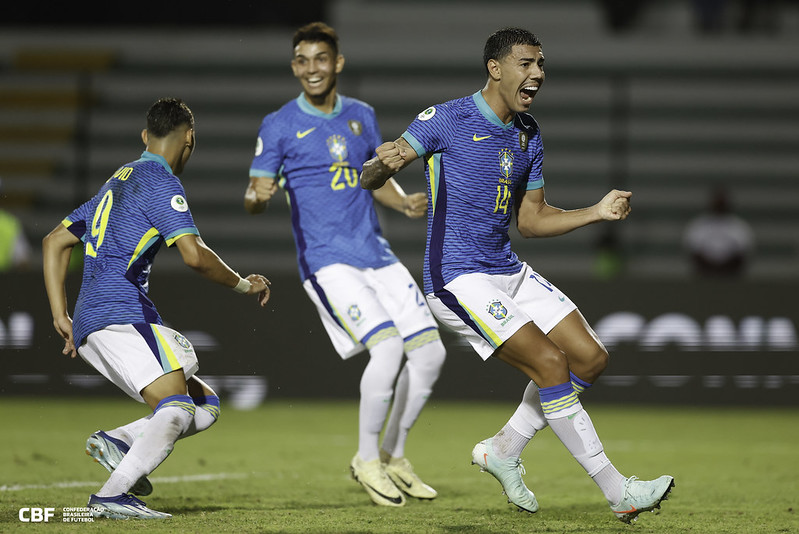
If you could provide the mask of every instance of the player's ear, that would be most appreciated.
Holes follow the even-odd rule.
[[[335,70],[336,74],[338,74],[342,72],[345,63],[345,59],[343,55],[339,54],[336,59],[336,63]]]
[[[148,134],[147,129],[143,129],[141,133],[141,137],[144,144],[146,147],[148,144]]]
[[[501,78],[501,67],[499,63],[496,59],[489,59],[486,65],[490,78],[494,81],[499,81]]]

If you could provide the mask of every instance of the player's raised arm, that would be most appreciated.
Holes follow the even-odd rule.
[[[631,192],[626,191],[612,190],[599,202],[593,206],[572,210],[566,210],[549,205],[545,199],[544,188],[522,192],[517,198],[517,227],[521,235],[525,237],[550,237],[564,234],[586,225],[606,220],[624,220],[631,211],[630,204]]]
[[[278,187],[276,178],[251,176],[249,184],[245,192],[244,199],[244,206],[246,211],[251,214],[256,214],[264,212],[267,207],[269,202],[276,192]]]
[[[361,186],[366,189],[376,190],[382,187],[386,182],[390,178],[404,168],[418,157],[414,149],[404,139],[400,137],[396,141],[384,143],[376,149],[376,156],[364,163],[360,179]]]
[[[74,359],[77,354],[73,339],[72,320],[68,313],[65,286],[65,280],[73,247],[81,241],[62,225],[58,225],[42,241],[43,269],[46,291],[52,312],[54,328],[65,341],[65,345],[62,352]]]
[[[188,234],[179,238],[176,243],[183,259],[184,263],[210,280],[229,287],[242,294],[252,295],[257,293],[260,306],[264,306],[270,297],[270,281],[260,274],[252,274],[244,278],[232,269],[209,247],[203,241],[200,237],[194,234]]]

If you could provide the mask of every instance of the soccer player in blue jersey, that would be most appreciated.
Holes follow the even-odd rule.
[[[218,418],[220,406],[216,393],[195,375],[199,365],[192,344],[179,333],[165,326],[148,294],[148,281],[154,258],[162,245],[176,246],[186,264],[205,277],[244,294],[257,295],[262,307],[269,298],[269,281],[259,273],[242,278],[228,266],[200,239],[179,178],[195,146],[193,112],[180,99],[164,98],[153,104],[147,113],[147,128],[141,133],[146,149],[139,159],[120,167],[91,199],[76,209],[43,239],[43,265],[45,284],[56,331],[65,341],[63,352],[74,358],[77,354],[131,397],[150,406],[153,414],[108,432],[97,431],[87,440],[87,453],[112,473],[97,494],[91,495],[88,505],[94,517],[160,519],[171,515],[153,510],[131,494],[148,495],[153,489],[146,477],[170,454],[177,440],[209,428]],[[65,290],[65,280],[72,248],[80,243],[84,249],[83,278],[74,313],[74,323],[68,314]]]
[[[426,214],[425,193],[406,194],[393,180],[372,193],[359,188],[358,177],[363,162],[372,157],[382,141],[373,109],[363,102],[336,93],[337,77],[344,65],[335,31],[323,23],[312,23],[297,30],[293,39],[294,54],[291,67],[303,90],[298,97],[264,118],[259,131],[255,156],[250,167],[250,182],[245,194],[245,209],[253,214],[262,212],[280,185],[288,196],[301,279],[339,356],[346,359],[366,349],[370,357],[360,382],[359,433],[358,450],[350,464],[353,477],[360,483],[375,503],[387,506],[403,506],[406,494],[419,499],[434,499],[438,493],[418,477],[403,452],[407,435],[430,395],[446,355],[434,319],[414,279],[393,254],[386,240],[382,237],[374,206],[374,199],[413,218]],[[385,424],[384,440],[379,444],[379,435]]]
[[[515,255],[510,248],[509,229],[513,210],[519,232],[525,237],[557,236],[594,222],[624,220],[630,211],[630,192],[613,190],[592,207],[566,211],[546,203],[542,170],[543,148],[539,126],[528,110],[544,81],[544,59],[539,38],[524,29],[506,28],[489,36],[483,57],[488,79],[484,88],[472,95],[430,107],[418,115],[399,139],[379,146],[376,157],[364,164],[361,183],[366,189],[378,188],[417,157],[425,157],[429,204],[424,282],[428,303],[439,320],[464,336],[483,359],[493,356],[523,371],[531,380],[514,415],[496,435],[475,445],[472,460],[497,478],[511,502],[526,511],[537,512],[538,502],[522,480],[520,453],[536,432],[550,426],[565,446],[599,486],[616,516],[627,523],[641,512],[658,507],[674,484],[671,475],[648,482],[622,476],[608,459],[590,419],[579,400],[579,394],[596,380],[607,364],[608,353],[575,305],[557,288]]]

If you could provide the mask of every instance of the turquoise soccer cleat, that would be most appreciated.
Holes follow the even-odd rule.
[[[129,446],[122,441],[114,438],[99,429],[89,437],[86,443],[86,454],[93,458],[96,462],[103,466],[110,474],[114,471],[129,450]],[[134,494],[142,496],[146,496],[151,494],[153,490],[152,483],[143,475],[133,486],[130,491]]]
[[[490,438],[477,443],[472,452],[472,463],[480,466],[481,471],[486,471],[495,477],[500,483],[509,502],[517,506],[520,510],[535,513],[539,508],[535,495],[526,486],[521,478],[525,471],[521,459],[517,457],[511,457],[504,460],[499,460],[493,452],[492,439]]]
[[[643,512],[659,509],[662,501],[667,499],[671,490],[675,486],[673,477],[665,475],[651,481],[642,481],[633,476],[625,480],[622,500],[616,505],[611,505],[611,509],[619,520],[628,524],[636,520],[638,515]]]

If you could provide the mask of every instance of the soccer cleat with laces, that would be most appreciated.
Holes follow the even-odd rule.
[[[535,495],[526,486],[521,478],[525,471],[521,459],[517,457],[511,457],[504,460],[497,458],[493,450],[492,439],[490,438],[477,443],[472,452],[472,464],[480,465],[480,470],[487,472],[494,476],[502,485],[504,494],[508,497],[508,502],[517,506],[520,510],[535,513],[539,508]]]
[[[391,457],[387,452],[380,450],[381,460],[384,470],[396,487],[409,496],[420,499],[433,499],[437,497],[437,493],[435,489],[423,482],[418,475],[416,475],[410,462],[405,457],[397,458]]]
[[[373,502],[379,505],[399,507],[405,505],[405,499],[403,494],[391,480],[386,473],[379,458],[367,462],[362,460],[356,453],[351,462],[350,467],[353,478],[360,483],[369,495]]]
[[[643,512],[659,509],[662,501],[667,499],[671,490],[675,486],[673,476],[664,475],[652,481],[642,481],[633,476],[624,481],[622,500],[616,505],[611,505],[611,509],[619,520],[628,524],[636,520],[638,515]]]
[[[125,442],[114,438],[99,429],[89,437],[86,443],[86,454],[91,457],[111,473],[115,470],[130,448]],[[146,477],[142,476],[133,486],[130,491],[134,494],[142,496],[146,496],[151,494],[153,490],[152,485]]]
[[[167,519],[172,517],[171,514],[156,511],[147,507],[145,503],[133,496],[128,494],[122,494],[110,497],[102,497],[92,494],[88,502],[87,506],[90,512],[93,517],[104,517],[112,519]]]

